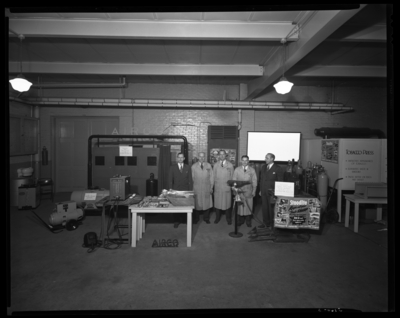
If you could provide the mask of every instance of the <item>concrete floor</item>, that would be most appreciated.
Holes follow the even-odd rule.
[[[124,244],[118,249],[99,248],[90,254],[82,245],[84,234],[92,231],[100,235],[101,215],[86,215],[79,229],[53,234],[38,221],[30,210],[20,210],[11,206],[10,216],[11,248],[11,305],[7,313],[32,311],[105,310],[234,309],[322,309],[330,308],[353,309],[368,312],[382,312],[391,311],[388,306],[388,235],[384,225],[372,222],[361,222],[358,233],[354,233],[352,227],[346,229],[343,223],[325,224],[321,233],[309,229],[310,239],[307,243],[278,243],[271,241],[248,242],[249,228],[243,225],[238,229],[244,236],[237,238],[228,236],[234,229],[233,225],[228,226],[224,216],[219,224],[214,224],[215,213],[211,217],[211,224],[207,224],[202,220],[193,227],[193,247],[186,247],[186,225],[182,224],[174,230],[172,218],[157,215],[147,218],[146,232],[135,249]],[[34,211],[47,222],[55,204],[48,199],[43,199],[41,205]],[[152,248],[153,240],[176,239],[180,242],[178,248]],[[58,193],[55,202],[70,200],[70,193]],[[260,204],[256,204],[256,216],[261,217]],[[253,226],[258,225],[253,219]],[[387,213],[384,209],[384,220]]]

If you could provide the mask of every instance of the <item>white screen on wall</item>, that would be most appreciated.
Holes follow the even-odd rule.
[[[265,157],[267,153],[271,153],[275,155],[275,161],[286,162],[293,159],[296,161],[300,159],[300,147],[301,133],[293,132],[288,133],[278,132],[248,132],[247,147],[247,154],[249,157],[250,161],[265,161]]]

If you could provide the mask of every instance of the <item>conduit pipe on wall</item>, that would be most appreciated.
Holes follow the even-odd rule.
[[[243,109],[276,110],[321,111],[353,111],[353,107],[345,106],[340,103],[318,103],[296,102],[259,102],[237,101],[220,101],[198,100],[164,100],[142,99],[109,99],[87,98],[27,98],[23,101],[34,105],[49,106],[86,107],[105,108],[109,107],[111,108],[115,107],[128,108],[132,107],[143,108],[197,108],[220,109]]]
[[[35,89],[44,88],[48,89],[57,88],[126,88],[127,84],[125,80],[125,77],[122,77],[122,82],[120,83],[53,83],[43,84],[41,83],[33,85],[32,86],[31,88],[37,88]]]
[[[238,111],[238,130],[240,131],[242,127],[242,111],[240,108]]]

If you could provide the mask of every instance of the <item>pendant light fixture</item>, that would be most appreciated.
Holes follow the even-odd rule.
[[[282,76],[277,84],[273,85],[275,88],[277,93],[280,94],[284,94],[289,93],[293,85],[294,84],[288,81],[287,80],[284,75],[285,71],[286,53],[286,48],[285,43],[286,45],[286,39],[284,38],[280,40],[283,45],[283,76]]]
[[[14,90],[16,90],[20,92],[23,92],[28,91],[32,83],[31,83],[25,79],[25,78],[22,74],[22,64],[21,51],[22,41],[24,38],[24,36],[20,34],[18,37],[20,40],[19,52],[20,68],[20,74],[15,78],[9,81],[11,84]]]

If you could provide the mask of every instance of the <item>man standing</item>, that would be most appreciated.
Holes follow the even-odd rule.
[[[214,178],[214,206],[216,213],[216,218],[214,223],[218,223],[220,220],[222,211],[225,211],[226,217],[228,224],[232,224],[231,212],[232,198],[231,189],[227,182],[227,181],[232,179],[234,169],[232,164],[226,160],[226,154],[225,150],[219,150],[219,161],[215,163],[213,168]]]
[[[193,222],[195,225],[199,220],[199,211],[204,211],[204,215],[203,218],[206,223],[210,225],[209,217],[210,213],[209,209],[213,206],[212,197],[214,178],[213,170],[211,164],[205,161],[205,153],[201,151],[198,155],[199,157],[199,161],[193,164],[191,168],[192,171],[193,189],[195,196],[195,206]]]
[[[241,157],[241,166],[237,167],[234,172],[232,180],[245,181],[249,181],[252,183],[242,186],[239,191],[243,204],[238,205],[239,225],[243,224],[245,219],[248,227],[251,227],[251,222],[253,206],[253,198],[255,197],[257,185],[257,178],[255,169],[249,166],[249,158],[246,154]]]
[[[271,198],[268,190],[274,190],[275,186],[275,181],[283,181],[283,177],[284,173],[280,166],[276,164],[274,164],[275,156],[274,154],[268,153],[265,157],[266,164],[262,167],[261,171],[260,182],[260,195],[262,199],[262,206],[263,224],[257,227],[262,228],[268,227],[272,228],[274,224],[274,210],[271,204]]]
[[[185,157],[183,153],[178,153],[177,158],[177,164],[171,165],[169,172],[169,189],[181,191],[192,191],[192,174],[188,165],[184,164]],[[185,215],[181,213],[173,213],[174,221],[174,228],[177,228],[179,225],[179,223],[184,223]]]

